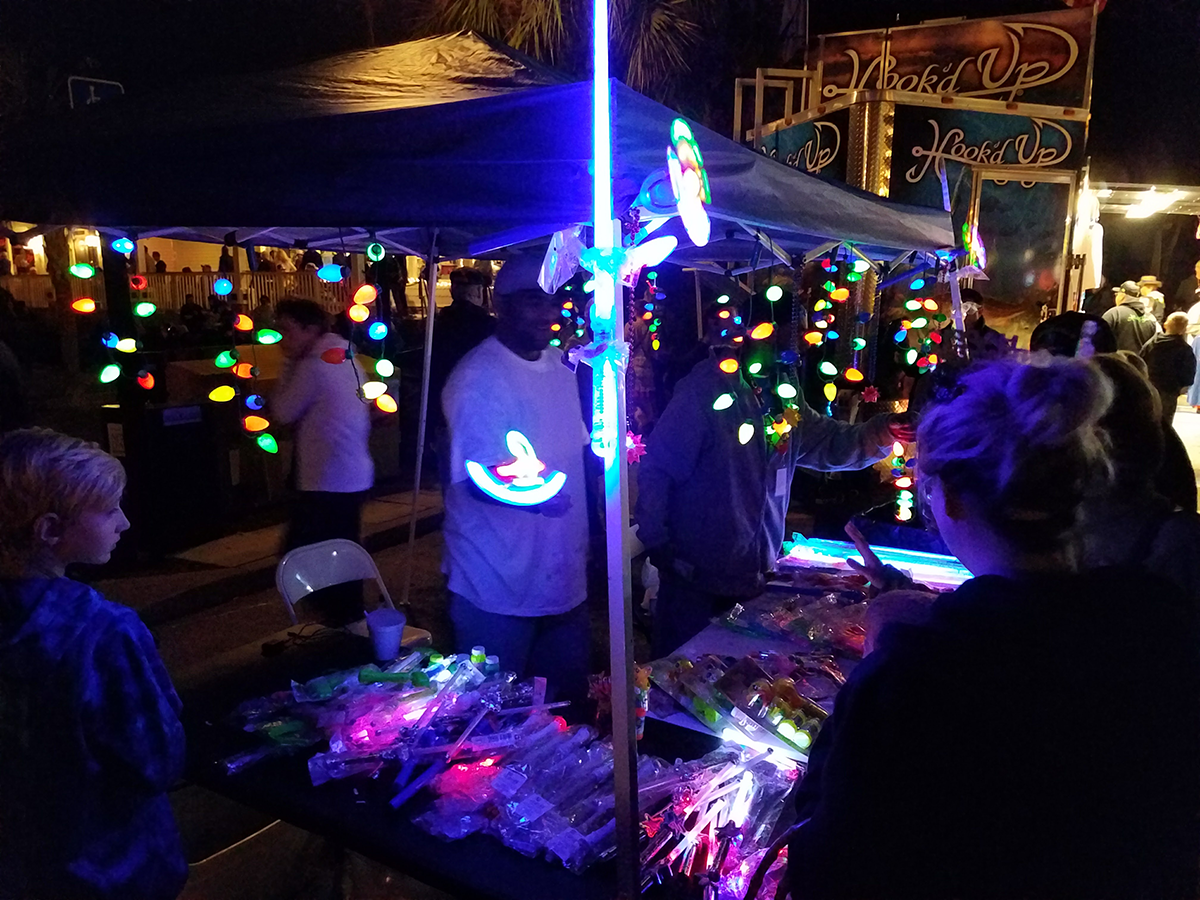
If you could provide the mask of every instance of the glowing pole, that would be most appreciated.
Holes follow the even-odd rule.
[[[604,461],[611,681],[612,688],[615,809],[617,832],[617,894],[626,900],[638,897],[637,799],[631,589],[626,543],[629,516],[625,440],[625,369],[623,353],[623,312],[613,271],[597,265],[591,318],[596,346],[608,346],[601,358],[593,360],[594,398],[593,447]],[[609,76],[608,0],[593,0],[593,235],[594,248],[611,251],[617,244],[618,224],[613,222],[611,163],[611,100]]]

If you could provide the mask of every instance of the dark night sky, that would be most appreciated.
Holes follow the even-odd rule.
[[[4,44],[17,47],[34,77],[34,109],[49,95],[60,99],[66,74],[89,74],[123,80],[130,92],[142,92],[197,78],[218,70],[261,70],[367,46],[370,32],[362,11],[368,3],[374,11],[374,34],[380,44],[402,39],[412,23],[405,6],[418,0],[103,0],[0,0],[0,55]],[[1095,173],[1106,180],[1200,183],[1200,100],[1197,96],[1197,74],[1200,70],[1200,0],[1111,0],[1100,18],[1096,52],[1093,115],[1089,145]],[[1062,9],[1058,0],[811,0],[812,34],[918,22],[924,19]],[[5,88],[0,64],[0,91]]]

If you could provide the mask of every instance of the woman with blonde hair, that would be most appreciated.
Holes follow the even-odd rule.
[[[789,857],[793,898],[804,898],[1195,898],[1200,861],[1200,641],[1195,617],[1176,587],[1136,570],[1113,567],[1080,573],[1074,550],[1075,521],[1086,496],[1108,482],[1111,468],[1100,423],[1113,396],[1110,382],[1091,362],[1056,360],[1047,365],[984,364],[968,369],[950,396],[926,414],[919,428],[919,484],[943,540],[976,577],[935,601],[925,622],[889,624],[837,698],[835,712],[822,730],[800,791],[800,819]]]

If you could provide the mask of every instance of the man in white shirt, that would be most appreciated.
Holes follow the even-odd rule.
[[[284,299],[276,307],[275,316],[286,361],[268,409],[269,417],[280,424],[296,423],[293,469],[297,494],[284,550],[336,538],[361,541],[361,510],[366,491],[373,485],[373,462],[368,449],[370,419],[367,405],[358,395],[359,384],[368,380],[354,358],[332,364],[321,357],[327,350],[344,351],[348,341],[329,331],[329,317],[317,303],[304,299]],[[327,624],[345,624],[362,616],[361,586],[334,586],[311,597]]]
[[[589,620],[585,601],[588,534],[584,454],[588,441],[575,376],[563,363],[560,351],[549,347],[553,324],[560,320],[561,299],[543,292],[536,282],[541,260],[516,258],[503,266],[494,287],[496,331],[463,358],[451,375],[441,396],[450,436],[449,480],[445,487],[444,560],[458,651],[467,651],[478,644],[499,657],[501,667],[522,676],[541,675],[560,698],[583,700],[589,668]],[[513,462],[506,438],[511,430],[523,434],[544,466],[543,477],[559,471],[567,476],[563,487],[552,499],[535,506],[512,505],[485,494],[467,475],[468,459],[486,468]]]

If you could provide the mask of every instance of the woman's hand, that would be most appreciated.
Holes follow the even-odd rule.
[[[845,530],[863,559],[863,564],[849,558],[845,561],[851,569],[867,578],[872,587],[881,592],[914,587],[914,581],[894,567],[883,564],[871,548],[866,539],[853,524],[848,522]]]

